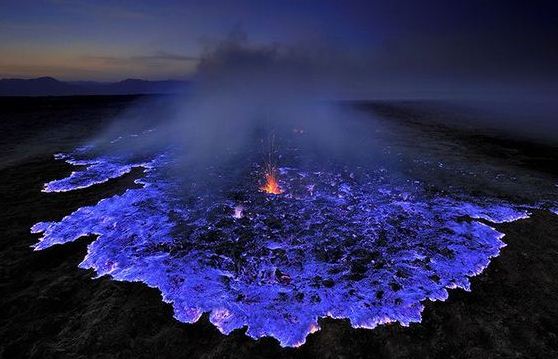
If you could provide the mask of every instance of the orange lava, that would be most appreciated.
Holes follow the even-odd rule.
[[[279,194],[283,193],[283,191],[280,187],[277,178],[275,174],[275,171],[271,170],[268,170],[265,175],[266,181],[264,185],[260,187],[260,190],[267,193],[272,194]]]

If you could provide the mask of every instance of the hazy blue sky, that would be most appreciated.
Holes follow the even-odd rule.
[[[118,80],[130,77],[153,79],[185,78],[192,74],[205,47],[224,38],[234,29],[242,28],[251,42],[258,44],[278,43],[301,48],[324,47],[362,59],[371,71],[395,78],[467,79],[473,81],[477,79],[546,81],[556,79],[558,59],[558,1],[453,1],[413,0],[369,1],[257,0],[153,1],[17,0],[1,0],[0,8],[0,77],[26,77],[51,76],[68,80]]]

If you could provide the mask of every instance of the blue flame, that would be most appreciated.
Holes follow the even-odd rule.
[[[32,233],[43,233],[34,248],[38,250],[73,241],[84,235],[96,235],[79,267],[94,269],[98,276],[108,275],[118,281],[140,281],[161,291],[163,300],[173,305],[175,318],[186,323],[196,322],[204,312],[210,312],[210,320],[223,334],[247,326],[247,335],[253,338],[268,336],[276,338],[282,346],[298,346],[304,343],[308,334],[319,329],[318,317],[348,318],[354,328],[373,328],[383,323],[398,322],[404,326],[420,321],[424,300],[446,300],[449,288],[470,289],[469,277],[479,274],[505,245],[501,234],[486,222],[500,223],[529,217],[526,208],[495,200],[432,194],[422,183],[399,178],[384,169],[359,173],[312,172],[297,168],[280,168],[280,176],[285,194],[269,196],[257,190],[257,183],[245,186],[243,199],[217,195],[209,189],[202,189],[186,202],[181,181],[167,175],[173,156],[172,151],[154,157],[148,161],[128,163],[121,158],[103,157],[83,159],[87,150],[57,157],[81,168],[66,178],[45,184],[45,192],[70,191],[91,186],[125,174],[135,167],[145,167],[145,176],[135,181],[143,186],[102,200],[95,205],[81,208],[57,222],[39,222],[32,227]],[[251,173],[245,182],[253,180]]]

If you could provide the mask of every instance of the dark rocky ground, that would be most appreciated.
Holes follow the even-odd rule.
[[[550,358],[558,356],[558,217],[546,211],[536,211],[531,218],[497,226],[507,236],[503,239],[508,245],[482,274],[472,279],[472,293],[453,289],[447,302],[427,302],[422,323],[405,328],[398,325],[385,325],[372,330],[353,330],[346,321],[327,319],[321,321],[322,330],[309,336],[306,344],[299,349],[282,349],[274,339],[250,340],[239,330],[228,336],[221,335],[205,317],[194,325],[182,324],[173,319],[171,306],[163,303],[158,292],[139,283],[114,282],[107,278],[91,279],[94,273],[77,268],[91,238],[37,252],[29,248],[37,239],[28,230],[37,221],[59,219],[73,210],[129,188],[140,173],[135,172],[116,180],[84,190],[57,194],[40,193],[43,183],[71,172],[70,166],[53,160],[52,153],[70,149],[139,99],[132,97],[99,98],[0,99],[1,158],[0,171],[0,358],[141,358],[280,357],[369,358]],[[475,133],[461,138],[478,152],[504,159],[512,147],[515,158],[521,158],[521,165],[553,177],[558,167],[558,148],[550,146],[498,138]],[[382,103],[367,105],[388,116],[408,120],[411,113],[418,113],[412,106]],[[418,114],[412,119],[419,119],[426,114]]]

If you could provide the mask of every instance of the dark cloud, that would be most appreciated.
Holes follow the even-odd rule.
[[[146,55],[124,56],[97,56],[93,55],[89,56],[84,56],[83,59],[88,60],[99,61],[107,64],[118,65],[134,64],[143,63],[145,64],[153,62],[183,62],[196,63],[199,61],[199,57],[177,54],[169,53],[161,51],[153,54]]]

